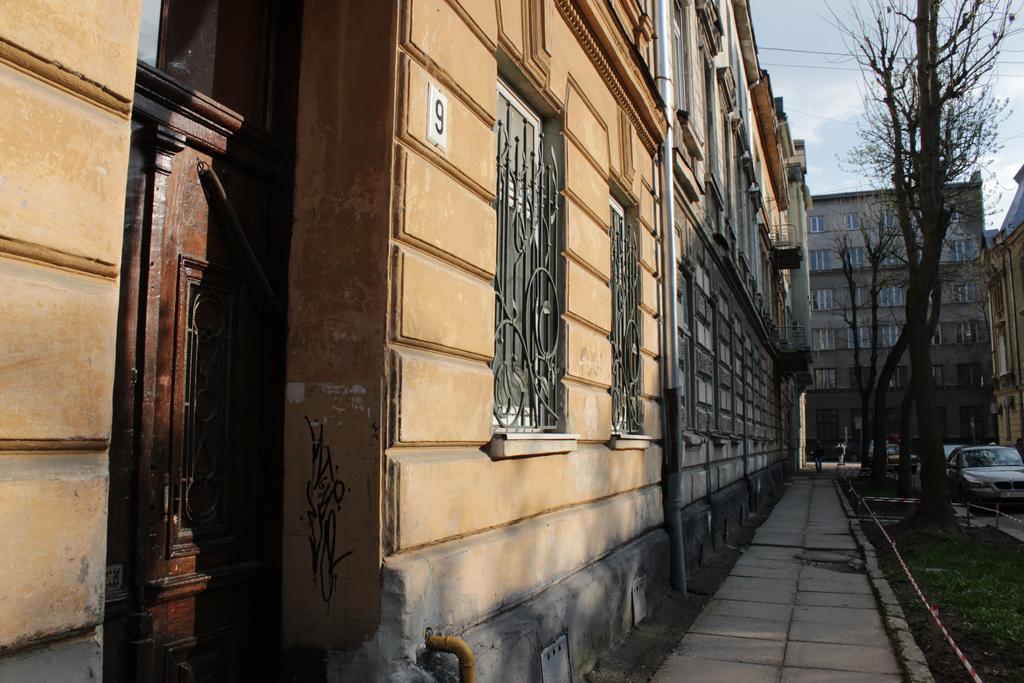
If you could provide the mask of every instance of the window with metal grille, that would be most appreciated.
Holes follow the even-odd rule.
[[[560,329],[562,278],[559,261],[562,238],[558,180],[553,151],[543,137],[539,117],[506,87],[498,84],[497,147],[497,263],[495,281],[496,298],[494,376],[494,419],[498,427],[513,430],[556,429],[560,416],[560,382],[563,372]]]
[[[640,398],[641,376],[641,359],[640,278],[639,253],[635,228],[626,222],[624,211],[618,204],[611,202],[612,300],[612,395],[613,431],[620,433],[635,433],[641,431],[642,415]]]

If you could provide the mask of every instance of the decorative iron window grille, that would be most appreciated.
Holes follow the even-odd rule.
[[[497,135],[497,264],[495,282],[496,301],[494,375],[494,419],[499,428],[524,430],[556,428],[559,422],[560,379],[562,375],[559,249],[559,194],[554,152],[545,142],[537,117],[507,90],[499,87]]]
[[[626,222],[622,209],[613,203],[612,208],[611,242],[612,254],[612,331],[611,335],[612,353],[612,396],[613,430],[619,433],[635,433],[641,431],[642,413],[640,398],[641,375],[640,282],[639,253],[635,228]]]

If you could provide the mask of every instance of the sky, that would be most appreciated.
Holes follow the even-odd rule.
[[[857,142],[857,125],[863,111],[861,92],[862,77],[853,58],[845,55],[846,48],[829,8],[841,17],[847,16],[853,0],[750,0],[761,67],[770,74],[774,96],[783,98],[793,137],[806,139],[808,163],[807,181],[813,195],[869,188],[862,177],[842,160]],[[1008,100],[1009,115],[1000,127],[999,136],[1002,146],[983,169],[987,230],[999,227],[1016,190],[1013,177],[1024,163],[1024,31],[1018,31],[1005,40],[996,83],[996,96]],[[841,53],[837,55],[825,55],[818,52]]]

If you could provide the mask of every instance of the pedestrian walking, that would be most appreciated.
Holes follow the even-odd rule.
[[[840,442],[839,448],[838,465],[842,468],[845,464],[845,460],[847,448],[847,441]]]
[[[820,473],[822,470],[822,464],[824,456],[824,447],[820,441],[816,441],[813,453],[816,471]]]

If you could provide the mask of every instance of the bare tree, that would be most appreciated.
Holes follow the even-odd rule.
[[[1007,103],[995,100],[991,86],[1000,47],[1013,17],[1008,0],[867,0],[854,6],[851,22],[843,24],[848,43],[865,72],[865,123],[861,129],[861,143],[855,156],[867,171],[890,187],[904,243],[908,272],[905,335],[910,358],[921,451],[922,501],[911,523],[951,530],[957,529],[945,483],[945,466],[930,375],[929,299],[938,280],[941,249],[950,224],[951,208],[946,195],[947,186],[973,172],[997,146],[998,127]]]
[[[896,322],[888,307],[902,303],[903,270],[892,267],[902,263],[900,256],[900,233],[886,207],[879,203],[853,207],[860,210],[845,212],[844,221],[856,221],[856,226],[840,225],[833,242],[833,250],[840,264],[843,277],[843,291],[834,300],[833,313],[842,319],[847,329],[853,358],[853,384],[858,393],[861,413],[860,446],[861,457],[866,458],[872,433],[872,396],[885,388],[877,384],[880,356],[885,345],[881,336],[883,325]],[[884,454],[881,480],[875,483],[880,485],[884,480]],[[897,291],[900,295],[897,302],[894,296]]]

